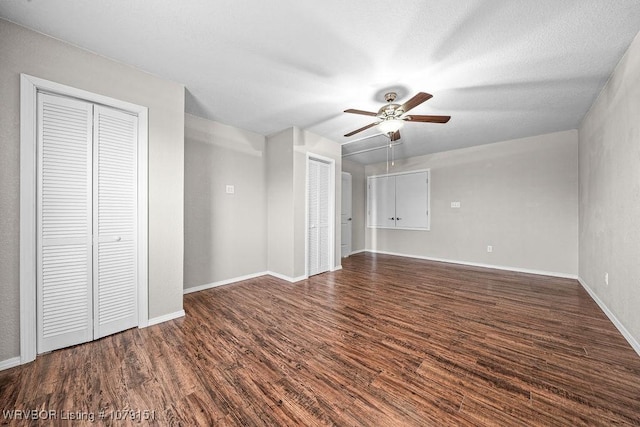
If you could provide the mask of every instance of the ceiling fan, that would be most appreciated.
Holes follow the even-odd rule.
[[[343,112],[348,113],[377,117],[377,121],[344,135],[345,137],[349,137],[375,126],[383,133],[389,136],[392,142],[400,139],[400,128],[404,125],[404,121],[424,122],[433,123],[446,123],[450,120],[451,116],[421,115],[411,115],[405,114],[415,107],[432,98],[431,94],[420,92],[402,105],[394,103],[398,93],[393,92],[385,93],[385,99],[387,104],[380,108],[377,113],[354,109],[348,109]]]

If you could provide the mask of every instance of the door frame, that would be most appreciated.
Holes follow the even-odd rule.
[[[329,164],[330,169],[329,178],[329,233],[329,256],[330,262],[329,271],[333,271],[336,269],[335,254],[336,207],[335,168],[335,159],[307,152],[306,154],[305,169],[305,235],[305,278],[309,277],[309,186],[309,162],[313,160]]]
[[[137,256],[138,270],[138,327],[146,327],[148,323],[148,108],[131,103],[53,82],[21,73],[20,78],[20,268],[20,363],[24,364],[35,360],[37,353],[37,296],[36,288],[37,278],[37,229],[36,225],[37,185],[37,93],[41,91],[78,99],[126,111],[138,116],[138,172],[137,176],[138,196],[138,215],[137,224],[138,252]]]

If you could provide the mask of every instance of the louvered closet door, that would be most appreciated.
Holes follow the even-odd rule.
[[[318,162],[311,159],[308,163],[308,251],[308,274],[311,276],[319,273],[319,231],[318,227],[319,219],[319,202],[317,187],[318,189],[319,169]]]
[[[319,210],[318,221],[319,251],[318,272],[328,272],[330,268],[329,251],[329,200],[329,195],[330,165],[323,162],[318,162],[318,188]]]
[[[309,226],[308,233],[308,257],[309,275],[314,275],[330,270],[329,249],[329,196],[330,164],[315,160],[310,160],[308,165],[309,169],[308,173],[309,177],[308,184],[308,222]]]
[[[94,121],[94,232],[95,236],[94,255],[94,334],[96,339],[138,325],[137,300],[137,243],[136,239],[137,207],[137,117],[120,111],[100,106],[95,106]]]
[[[37,254],[38,334],[37,347],[39,353],[88,341],[92,339],[92,201],[91,165],[92,161],[92,105],[85,102],[43,94],[39,94],[37,115],[38,129],[38,176]]]

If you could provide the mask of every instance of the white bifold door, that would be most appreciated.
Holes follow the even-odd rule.
[[[308,166],[308,270],[309,276],[325,272],[330,270],[330,198],[330,191],[329,191],[331,167],[328,163],[314,159],[309,159]]]
[[[38,93],[38,136],[37,279],[38,353],[44,352],[96,339],[138,325],[137,282],[137,116],[121,111],[71,98]]]

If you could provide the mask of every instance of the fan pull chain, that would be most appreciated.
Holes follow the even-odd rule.
[[[389,147],[388,145],[386,152],[386,172],[388,175],[389,171]]]
[[[394,144],[392,143],[390,144],[391,152],[391,156],[392,160],[391,164],[392,168],[395,164],[394,157]]]

